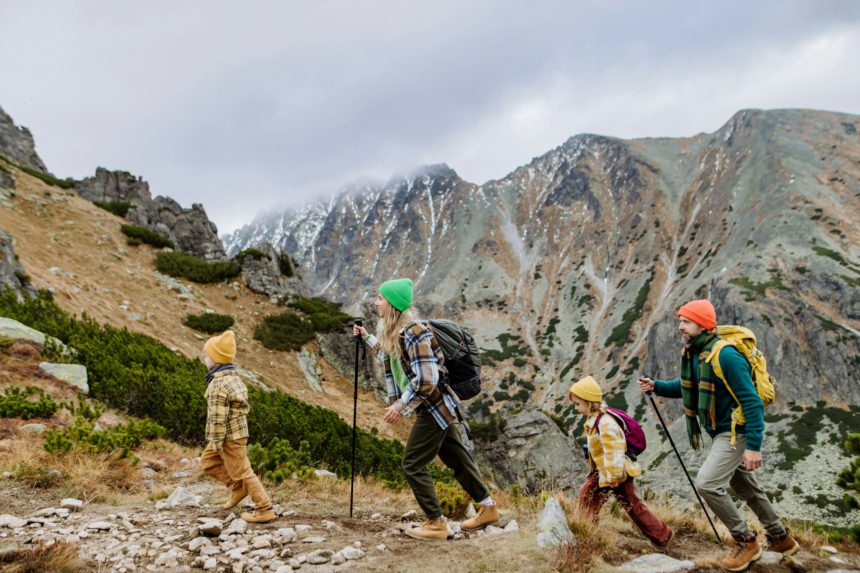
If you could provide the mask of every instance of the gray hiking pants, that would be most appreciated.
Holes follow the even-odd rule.
[[[731,447],[731,432],[724,432],[715,437],[708,455],[695,480],[695,486],[701,496],[734,536],[750,531],[747,524],[726,489],[729,485],[735,493],[747,503],[767,531],[779,531],[782,527],[780,520],[764,491],[759,487],[753,473],[744,469],[742,464],[746,441],[744,434],[737,434],[736,447]]]

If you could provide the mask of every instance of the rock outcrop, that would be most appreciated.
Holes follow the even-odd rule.
[[[25,127],[16,126],[12,118],[0,106],[0,154],[21,166],[43,173],[48,173],[46,166],[36,152],[34,140],[30,131]]]
[[[297,274],[288,254],[278,252],[268,243],[263,243],[252,246],[241,258],[242,276],[245,284],[251,291],[264,295],[281,299],[287,298],[293,295],[306,296],[308,292],[301,279]],[[288,257],[284,261],[282,257]]]
[[[580,450],[573,439],[564,435],[557,425],[545,414],[528,406],[516,413],[502,413],[503,425],[498,435],[485,439],[476,439],[475,456],[479,463],[490,466],[496,481],[503,486],[516,483],[525,491],[533,493],[543,490],[565,490],[579,487],[588,471],[586,464],[581,458]]]
[[[93,177],[86,178],[76,183],[75,189],[78,194],[93,202],[126,202],[131,205],[126,216],[131,223],[156,231],[169,238],[181,250],[195,255],[206,260],[224,260],[226,256],[223,246],[217,234],[217,227],[209,220],[202,204],[192,204],[190,209],[183,208],[173,199],[160,196],[152,198],[148,183],[140,177],[125,171],[112,171],[99,167]]]
[[[15,245],[13,237],[4,231],[0,229],[0,285],[10,288],[20,296],[26,295],[31,296],[36,294],[36,290],[31,283],[29,277],[15,254]]]

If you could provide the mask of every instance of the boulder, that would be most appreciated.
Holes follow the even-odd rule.
[[[58,364],[43,362],[39,364],[40,370],[77,388],[85,394],[89,394],[88,377],[86,367],[81,365],[67,364]]]
[[[543,549],[556,547],[562,543],[572,540],[573,536],[567,522],[567,517],[558,500],[558,499],[550,497],[547,501],[543,510],[537,522],[537,527],[539,531],[537,535],[537,544]]]
[[[60,506],[71,511],[76,512],[81,510],[85,502],[74,498],[66,498],[61,501]]]
[[[160,509],[182,507],[199,507],[202,501],[202,497],[183,487],[179,486],[173,491],[167,499],[160,501],[156,503],[156,508]]]
[[[34,342],[41,346],[44,346],[47,336],[41,332],[12,319],[4,317],[0,317],[0,336],[4,336],[16,340],[25,340]]]
[[[27,524],[26,520],[22,519],[10,514],[4,514],[0,516],[0,527],[5,527],[14,529],[22,527]]]
[[[270,243],[260,243],[238,255],[237,259],[241,265],[243,281],[248,288],[254,292],[272,297],[283,298],[295,295],[303,296],[307,294],[306,290],[300,278],[294,272],[291,277],[283,272],[282,257],[289,257],[288,254],[276,252]],[[288,268],[293,268],[293,264],[290,260]]]

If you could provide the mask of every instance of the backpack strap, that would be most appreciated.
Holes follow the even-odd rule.
[[[740,402],[726,379],[718,358],[720,351],[727,346],[734,346],[734,344],[723,339],[718,339],[713,346],[711,351],[705,359],[711,366],[713,372],[724,384],[730,394],[737,404],[737,408],[732,411],[731,418],[731,444],[734,448],[737,440],[736,433],[736,426],[739,424],[744,424],[745,420]]]

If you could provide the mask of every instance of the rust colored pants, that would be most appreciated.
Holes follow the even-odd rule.
[[[255,504],[255,509],[264,511],[272,508],[271,500],[265,491],[259,479],[254,473],[248,460],[246,448],[247,438],[235,440],[224,440],[221,452],[215,450],[210,442],[207,446],[200,458],[201,469],[208,475],[225,484],[233,491],[244,488]]]
[[[579,493],[579,505],[581,514],[596,520],[603,505],[610,495],[614,495],[631,519],[644,535],[656,545],[661,546],[667,542],[670,536],[670,528],[655,515],[636,495],[632,477],[627,479],[616,487],[599,487],[599,477],[597,472],[592,472],[581,487]]]

